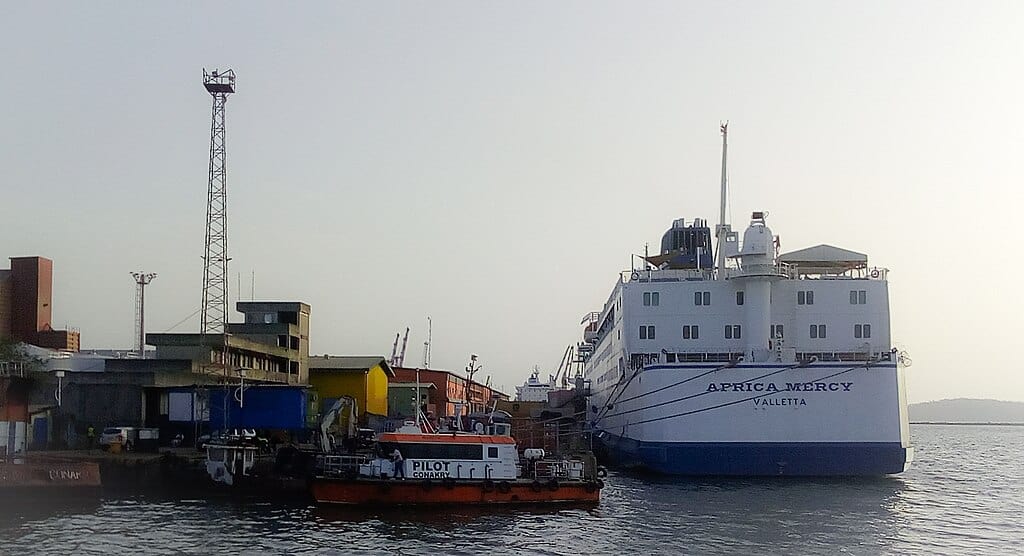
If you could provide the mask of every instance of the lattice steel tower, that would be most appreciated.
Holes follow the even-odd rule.
[[[228,250],[226,156],[225,108],[228,95],[235,92],[235,75],[233,70],[208,72],[204,69],[204,86],[213,98],[210,147],[208,194],[204,263],[203,298],[200,334],[218,334],[224,332],[228,314]]]

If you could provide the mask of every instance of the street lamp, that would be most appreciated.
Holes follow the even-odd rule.
[[[58,385],[56,390],[54,394],[55,399],[59,408],[62,404],[62,380],[65,375],[65,370],[55,370],[55,375],[58,379]]]

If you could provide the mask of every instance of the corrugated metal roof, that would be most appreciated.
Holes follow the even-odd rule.
[[[324,371],[366,371],[375,366],[380,365],[389,377],[393,377],[394,373],[387,361],[383,356],[344,356],[325,355],[321,356],[309,356],[309,366],[310,370]]]
[[[390,382],[388,385],[389,388],[395,387],[410,388],[414,388],[418,385],[416,382]],[[428,382],[420,382],[419,385],[420,388],[436,388],[435,384]]]

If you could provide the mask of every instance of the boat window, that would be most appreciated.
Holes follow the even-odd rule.
[[[676,354],[674,353],[667,353],[666,356],[666,362],[669,363],[675,363],[676,361]]]
[[[494,459],[498,458],[498,447],[494,446],[491,446],[487,447],[487,457],[490,458]]]
[[[643,325],[639,327],[639,339],[647,339],[647,327]]]
[[[737,291],[736,294],[736,304],[739,305],[743,305],[744,303],[744,291]]]
[[[813,338],[822,339],[826,338],[826,324],[820,324],[814,325],[813,323],[810,327],[810,337]]]
[[[402,443],[397,446],[405,459],[441,459],[464,460],[483,460],[483,455],[482,445],[477,444],[422,443]],[[394,447],[384,453],[390,454]]]
[[[854,338],[871,338],[871,328],[870,324],[855,324],[854,327]]]
[[[797,304],[800,305],[804,305],[806,302],[806,292],[804,291],[798,291],[797,294]]]
[[[864,290],[859,290],[858,293],[858,300],[859,304],[866,304],[866,291]]]
[[[658,306],[660,301],[660,296],[659,292],[643,292],[643,306]]]
[[[740,325],[725,325],[725,339],[741,339],[741,329]]]
[[[711,292],[694,292],[694,304],[698,306],[709,306],[711,303]]]
[[[770,328],[770,334],[771,338],[784,338],[784,329],[782,324],[773,324]]]
[[[687,340],[692,339],[699,339],[699,332],[698,325],[683,325],[682,330],[682,338]]]

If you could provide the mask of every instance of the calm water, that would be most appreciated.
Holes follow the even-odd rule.
[[[916,426],[912,429],[918,456],[911,471],[899,478],[844,480],[685,480],[618,474],[610,475],[602,504],[596,509],[529,510],[519,509],[366,512],[299,506],[143,498],[115,498],[91,503],[42,507],[39,503],[0,507],[0,554],[219,553],[285,553],[508,554],[724,554],[1024,554],[1024,427]]]

